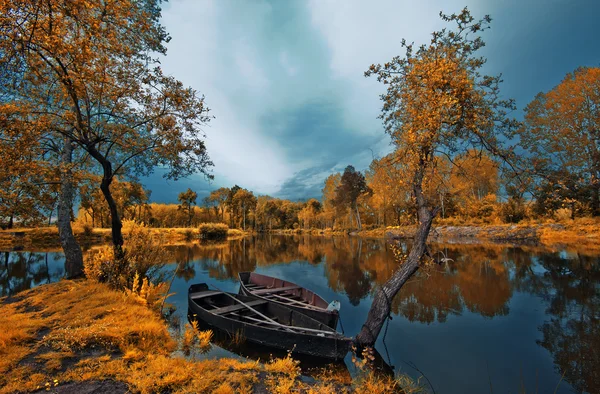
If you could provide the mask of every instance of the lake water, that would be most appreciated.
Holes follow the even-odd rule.
[[[406,373],[417,379],[424,374],[438,393],[520,393],[538,393],[600,392],[600,258],[598,253],[587,253],[583,250],[552,250],[530,246],[432,244],[432,250],[439,259],[444,256],[452,260],[419,271],[403,288],[393,302],[393,311],[384,341],[383,330],[376,347],[384,361],[397,372]],[[341,321],[346,335],[356,335],[367,315],[375,288],[387,280],[398,265],[388,244],[383,240],[352,237],[327,237],[262,235],[218,244],[175,247],[172,269],[180,265],[171,290],[177,293],[168,299],[183,317],[187,310],[187,289],[191,283],[205,282],[224,290],[238,292],[237,273],[245,271],[254,271],[288,280],[311,289],[329,301],[336,299],[341,302]],[[5,295],[59,279],[64,271],[62,253],[2,252],[0,256],[0,294]],[[208,357],[232,355],[231,351],[216,347]],[[241,348],[237,352],[245,356],[262,355],[257,349]],[[352,364],[348,356],[345,365],[352,372]]]

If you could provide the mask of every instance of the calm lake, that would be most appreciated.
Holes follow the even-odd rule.
[[[536,393],[600,392],[600,254],[573,249],[555,251],[533,246],[432,244],[432,251],[438,259],[445,256],[451,260],[419,271],[403,288],[393,302],[393,312],[384,341],[383,330],[376,347],[384,361],[397,371],[418,379],[423,373],[438,393]],[[219,244],[174,247],[175,257],[171,269],[179,268],[171,290],[176,293],[167,300],[175,306],[183,321],[187,311],[187,288],[191,283],[205,282],[220,289],[238,292],[237,274],[243,271],[254,271],[288,280],[309,288],[329,301],[336,299],[341,302],[341,321],[346,335],[353,336],[360,330],[368,312],[374,290],[388,279],[397,266],[390,245],[381,239],[364,239],[356,237],[334,237],[262,235]],[[45,283],[59,280],[64,271],[62,254],[58,252],[1,252],[0,257],[0,294],[4,296]],[[249,347],[234,350],[244,356],[269,356]],[[214,347],[207,357],[232,356],[231,350]],[[352,361],[347,357],[343,367],[353,371]]]

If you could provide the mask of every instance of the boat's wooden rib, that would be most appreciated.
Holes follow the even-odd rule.
[[[308,355],[338,359],[342,359],[347,353],[351,344],[351,339],[344,336],[328,326],[301,313],[277,303],[252,297],[221,292],[209,291],[207,285],[191,285],[188,294],[189,315],[190,319],[197,319],[231,334],[243,332],[248,341]]]
[[[260,305],[265,304],[268,302],[266,301],[260,300],[257,300],[253,301],[247,302],[244,304],[237,304],[225,307],[222,307],[210,310],[212,313],[220,315],[226,314],[237,311],[245,309],[248,309],[248,306],[252,307]]]
[[[276,294],[271,294],[269,298],[273,297],[275,301],[281,302],[285,302],[286,304],[290,304],[299,305],[303,307],[311,309],[316,311],[320,311],[320,309],[312,306],[304,302],[299,301],[292,299],[288,297],[283,297]]]
[[[296,284],[276,278],[255,273],[245,272],[239,273],[240,283],[240,294],[250,295],[258,298],[275,302],[305,314],[323,323],[332,328],[336,328],[339,317],[338,311],[334,310],[328,310],[328,304],[324,299],[313,292]]]
[[[268,293],[284,292],[291,291],[289,290],[301,289],[301,287],[299,286],[293,285],[295,286],[290,286],[275,288],[268,288],[256,290],[255,291],[253,287],[252,293],[255,295],[270,294]]]
[[[215,294],[220,293],[217,291],[208,291],[204,293],[197,293],[191,296],[195,298],[193,299],[208,297]]]

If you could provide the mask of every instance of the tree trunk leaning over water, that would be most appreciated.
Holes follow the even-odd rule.
[[[364,323],[360,332],[355,338],[355,342],[359,347],[374,346],[386,319],[390,315],[392,301],[396,295],[409,278],[418,270],[422,257],[427,252],[426,243],[431,227],[432,222],[439,209],[437,208],[432,209],[428,207],[422,191],[422,185],[424,169],[423,168],[415,174],[413,189],[418,209],[418,215],[419,225],[413,241],[412,247],[407,258],[392,276],[376,293],[365,323]]]
[[[74,195],[73,175],[71,166],[72,158],[72,140],[65,137],[62,155],[62,166],[60,174],[60,192],[57,211],[58,217],[57,223],[58,227],[60,240],[65,256],[65,272],[67,278],[74,278],[83,275],[83,258],[81,249],[73,234],[71,223],[71,214]]]

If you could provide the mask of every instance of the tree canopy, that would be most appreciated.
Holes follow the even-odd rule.
[[[212,164],[207,155],[202,127],[210,118],[203,97],[174,78],[163,74],[157,56],[166,53],[165,44],[170,38],[160,23],[160,0],[91,1],[87,0],[58,1],[15,0],[1,3],[0,16],[0,73],[3,77],[1,86],[3,101],[0,110],[5,111],[15,107],[24,109],[28,120],[35,116],[35,128],[49,130],[59,138],[65,138],[90,155],[97,163],[102,174],[101,189],[111,210],[114,245],[119,249],[123,242],[119,214],[109,189],[114,176],[120,174],[148,174],[158,165],[166,167],[165,176],[174,179],[199,171],[210,177],[208,169]]]
[[[588,205],[589,211],[595,215],[600,215],[600,67],[579,68],[572,73],[567,74],[563,81],[546,93],[540,93],[526,106],[524,126],[518,130],[521,144],[529,153],[529,164],[535,175],[542,178],[536,195],[547,205],[554,208],[577,201],[584,205]]]

